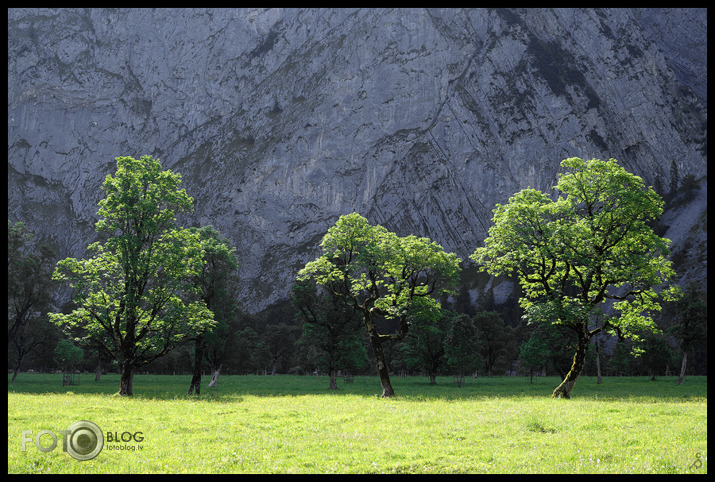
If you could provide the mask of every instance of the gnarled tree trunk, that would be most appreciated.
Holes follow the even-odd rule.
[[[384,359],[384,355],[380,338],[376,328],[368,326],[370,342],[376,359],[376,362],[382,388],[382,397],[390,397],[394,396],[394,391],[391,385],[388,369]]]
[[[554,391],[552,395],[553,398],[564,398],[569,399],[578,377],[582,370],[584,365],[590,337],[585,333],[579,333],[579,339],[576,351],[571,368],[562,382]]]

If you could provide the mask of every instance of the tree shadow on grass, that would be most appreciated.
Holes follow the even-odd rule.
[[[246,396],[269,397],[282,397],[316,395],[323,396],[355,396],[379,399],[380,384],[378,376],[355,376],[352,383],[338,382],[338,390],[328,390],[328,377],[289,375],[264,376],[248,375],[226,375],[219,378],[218,388],[208,388],[208,376],[202,386],[202,395],[186,395],[192,375],[134,375],[134,398],[161,400],[192,400],[204,402],[239,402]],[[452,377],[437,377],[437,384],[430,384],[426,377],[394,377],[392,381],[397,400],[420,401],[537,397],[550,398],[554,389],[560,382],[559,377],[539,377],[532,383],[526,377],[482,377],[466,380],[462,387],[455,386]],[[707,377],[687,377],[682,385],[676,385],[677,377],[661,377],[654,381],[647,377],[604,377],[602,385],[597,384],[595,377],[581,376],[572,394],[573,400],[650,402],[707,400]],[[8,393],[97,395],[118,396],[119,374],[104,375],[100,381],[95,381],[93,374],[80,376],[80,385],[62,386],[62,374],[21,373],[15,382],[8,381]]]

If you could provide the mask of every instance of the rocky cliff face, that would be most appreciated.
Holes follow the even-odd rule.
[[[339,215],[356,211],[398,233],[426,235],[465,258],[486,235],[494,205],[525,186],[550,189],[562,158],[615,158],[649,183],[669,186],[674,160],[679,175],[706,176],[707,65],[706,10],[431,10],[427,9],[289,10],[276,9],[68,10],[9,9],[8,14],[8,217],[26,222],[34,232],[53,239],[63,249],[62,256],[81,256],[93,236],[102,179],[115,170],[115,156],[148,154],[161,159],[164,167],[180,172],[197,208],[189,224],[214,225],[238,247],[245,290],[240,295],[248,310],[255,311],[286,295],[297,270],[318,253],[318,241]]]

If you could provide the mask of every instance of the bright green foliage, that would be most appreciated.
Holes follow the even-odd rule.
[[[118,157],[116,176],[107,176],[102,188],[108,196],[98,204],[101,218],[96,224],[97,231],[108,234],[106,241],[93,243],[88,248],[95,254],[89,259],[68,258],[58,263],[53,278],[59,281],[68,281],[74,290],[74,302],[79,306],[69,314],[54,313],[50,315],[53,322],[68,329],[82,329],[85,339],[95,339],[118,360],[123,374],[120,394],[132,395],[131,378],[133,370],[169,352],[189,333],[200,331],[213,324],[213,315],[199,297],[201,293],[195,280],[202,270],[204,253],[199,233],[175,227],[175,213],[192,209],[192,200],[180,186],[180,175],[162,170],[158,160],[145,156],[138,160],[128,157]]]
[[[448,291],[446,287],[456,284],[459,270],[459,259],[452,253],[445,253],[440,245],[425,238],[418,238],[412,235],[402,238],[380,226],[372,226],[359,214],[354,213],[341,217],[335,225],[329,229],[321,244],[323,255],[306,265],[299,273],[299,279],[314,278],[319,284],[327,286],[329,282],[339,282],[347,289],[343,294],[352,306],[368,314],[377,313],[388,318],[399,319],[402,323],[400,333],[396,335],[380,335],[388,338],[401,338],[407,331],[410,310],[415,311],[418,305],[420,310],[438,309],[439,305],[430,295]]]
[[[380,345],[385,339],[400,340],[406,335],[413,317],[418,313],[433,311],[438,313],[439,303],[430,296],[446,291],[458,281],[459,259],[452,253],[446,253],[440,245],[428,239],[412,236],[400,237],[379,225],[373,226],[358,213],[341,216],[334,226],[330,228],[321,243],[323,255],[306,265],[299,273],[298,280],[311,279],[328,289],[332,286],[341,286],[334,294],[343,298],[348,305],[361,313],[376,355],[378,367],[383,385],[383,396],[392,396],[387,369],[382,358]],[[375,315],[399,321],[399,328],[396,332],[384,334],[378,332]]]
[[[606,161],[571,158],[561,162],[566,172],[559,175],[556,201],[538,190],[526,189],[514,195],[506,205],[497,205],[494,211],[493,225],[483,247],[477,248],[472,258],[491,274],[517,274],[524,293],[520,301],[530,321],[545,321],[566,325],[578,333],[580,342],[587,342],[590,337],[601,331],[615,332],[619,337],[637,338],[637,331],[657,329],[649,313],[660,310],[660,300],[671,298],[677,291],[673,288],[659,289],[675,275],[667,256],[669,241],[656,235],[648,225],[650,221],[658,219],[662,213],[663,201],[651,188],[646,188],[641,178],[627,172],[613,159]],[[603,309],[607,303],[612,305],[612,309]],[[597,326],[590,325],[598,319]]]

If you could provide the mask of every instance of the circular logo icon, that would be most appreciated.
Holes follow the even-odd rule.
[[[99,427],[91,421],[78,421],[73,423],[68,427],[69,435],[69,440],[67,446],[67,452],[75,459],[84,461],[94,459],[101,451],[104,444],[104,437]]]

